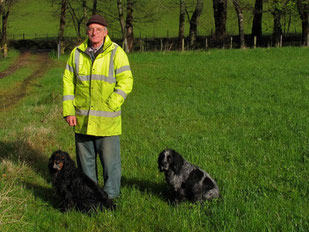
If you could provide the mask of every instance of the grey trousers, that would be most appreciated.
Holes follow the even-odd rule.
[[[103,170],[104,188],[110,199],[118,197],[120,193],[121,175],[121,169],[120,146],[120,140],[119,136],[109,136],[105,137],[86,135],[76,133],[75,136],[76,151],[76,155],[78,167],[82,169],[84,173],[97,183],[98,183],[98,173],[96,161],[97,161],[97,155],[99,156]]]

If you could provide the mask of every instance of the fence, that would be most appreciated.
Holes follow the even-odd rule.
[[[163,38],[149,38],[140,36],[139,38],[135,38],[134,43],[134,51],[156,51],[179,50],[205,49],[216,48],[226,49],[235,48],[239,48],[240,46],[239,36],[233,36],[231,35],[219,40],[211,36],[198,36],[194,48],[190,47],[189,38],[185,37],[179,44],[178,37],[171,38],[167,37]],[[36,48],[34,47],[58,50],[57,49],[57,34],[24,34],[12,34],[8,36],[9,41],[9,45],[18,49],[21,48]],[[300,34],[289,34],[287,35],[282,35],[279,42],[276,42],[272,35],[264,35],[257,39],[249,35],[245,35],[245,41],[246,47],[250,47],[254,48],[259,47],[272,47],[295,46],[303,46],[302,39]],[[65,46],[68,51],[80,42],[75,37],[65,37],[66,42]],[[122,43],[122,39],[112,38],[112,40],[121,45]],[[309,35],[307,41],[307,46],[309,46]]]

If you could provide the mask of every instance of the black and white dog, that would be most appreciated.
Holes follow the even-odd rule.
[[[175,202],[177,203],[186,200],[193,202],[200,202],[205,200],[209,200],[219,197],[219,189],[215,180],[211,178],[209,174],[198,167],[188,162],[178,153],[174,150],[163,150],[159,155],[158,162],[158,167],[160,172],[164,172],[167,183],[173,188],[175,195]]]

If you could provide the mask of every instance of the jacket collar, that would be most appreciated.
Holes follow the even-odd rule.
[[[99,52],[99,53],[108,52],[108,51],[113,49],[113,47],[114,47],[112,42],[109,36],[107,35],[105,38],[103,46],[103,50],[102,47]],[[87,39],[83,41],[83,43],[78,46],[77,49],[78,49],[83,52],[84,52],[88,53],[86,51],[88,47],[88,44],[89,40],[87,37]]]

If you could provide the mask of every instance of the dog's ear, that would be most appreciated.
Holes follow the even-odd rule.
[[[64,164],[67,170],[68,169],[75,169],[75,162],[72,160],[67,152],[63,152],[64,156],[65,156],[65,160]]]
[[[53,168],[53,160],[51,156],[49,159],[48,168],[50,173],[52,173],[53,169],[52,166]]]
[[[53,152],[49,159],[48,167],[50,174],[54,173],[55,171],[53,167],[56,154],[58,153],[58,151],[54,151],[56,152]]]
[[[172,150],[171,153],[172,151],[173,163],[173,167],[175,174],[179,174],[181,169],[182,169],[183,163],[184,165],[184,160],[182,156],[178,153],[176,151]]]
[[[162,162],[164,158],[164,152],[162,152],[159,154],[158,161],[158,168],[160,172],[163,172],[163,169]]]

